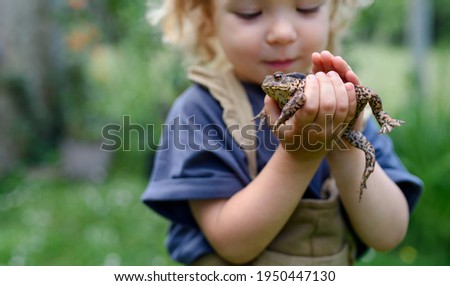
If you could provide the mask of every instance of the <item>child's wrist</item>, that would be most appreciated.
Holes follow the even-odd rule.
[[[336,148],[332,150],[327,153],[326,158],[330,165],[330,166],[344,164],[348,165],[350,161],[351,162],[358,157],[363,155],[363,153],[358,149],[351,145],[348,141],[344,140],[342,141],[346,144],[340,148]]]
[[[302,166],[319,163],[325,158],[326,152],[325,150],[310,150],[304,146],[298,145],[295,146],[287,144],[287,145],[280,144],[278,152],[282,153],[282,156],[286,163],[291,165],[295,167],[296,165]]]

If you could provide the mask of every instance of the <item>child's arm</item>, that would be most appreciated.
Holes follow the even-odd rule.
[[[196,219],[205,235],[218,254],[232,263],[244,263],[250,261],[263,251],[282,228],[293,212],[327,152],[326,148],[318,148],[313,151],[304,148],[298,140],[307,140],[315,146],[325,146],[325,140],[331,140],[322,133],[313,130],[303,137],[299,135],[305,127],[314,124],[325,126],[326,114],[334,114],[333,121],[334,127],[350,120],[353,116],[356,104],[354,92],[349,94],[346,87],[337,74],[333,73],[329,75],[320,72],[317,76],[308,76],[305,91],[307,98],[306,104],[287,124],[292,124],[293,128],[278,134],[281,144],[260,174],[246,187],[231,198],[222,200],[205,200],[191,201],[190,206]],[[280,111],[277,104],[272,100],[266,97],[266,109],[274,120],[279,117]]]
[[[360,203],[356,194],[359,187],[359,183],[365,165],[363,152],[347,144],[350,151],[332,150],[327,156],[331,171],[336,181],[342,201],[357,235],[368,245],[379,250],[388,250],[396,246],[403,238],[406,233],[409,219],[409,212],[406,199],[400,189],[385,173],[377,163],[374,171],[367,181],[367,189]],[[360,84],[358,77],[341,57],[334,57],[330,52],[314,53],[312,59],[313,65],[312,72],[335,70],[344,81]],[[360,125],[355,127],[361,129]],[[357,124],[361,124],[360,119]]]
[[[332,151],[327,156],[331,171],[340,192],[340,197],[355,231],[363,242],[369,246],[377,250],[384,251],[390,250],[402,241],[406,233],[409,220],[409,214],[408,205],[405,197],[400,189],[386,174],[380,166],[376,163],[375,169],[367,181],[367,189],[365,190],[363,198],[359,201],[357,193],[365,163],[364,154],[359,150],[353,147],[348,144],[349,151]]]
[[[190,206],[197,221],[206,237],[218,254],[231,263],[240,264],[250,261],[266,248],[287,221],[298,204],[322,159],[312,159],[308,162],[300,163],[289,154],[279,147],[261,173],[248,185],[229,199],[217,200],[202,200],[190,201]]]

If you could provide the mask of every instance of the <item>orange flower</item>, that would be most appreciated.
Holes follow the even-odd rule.
[[[99,32],[97,28],[95,26],[91,25],[84,25],[86,26],[81,26],[70,32],[66,39],[66,43],[70,50],[75,51],[81,51],[99,37]]]
[[[68,6],[75,10],[82,10],[86,8],[88,4],[88,0],[67,0]]]

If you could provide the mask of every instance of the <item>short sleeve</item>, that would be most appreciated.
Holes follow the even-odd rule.
[[[195,223],[188,205],[188,200],[201,199],[228,198],[240,190],[250,182],[248,174],[245,154],[233,140],[226,128],[221,117],[222,113],[220,105],[200,86],[194,85],[175,102],[167,118],[159,147],[156,153],[150,181],[142,197],[144,203],[162,215],[175,222],[193,225]]]

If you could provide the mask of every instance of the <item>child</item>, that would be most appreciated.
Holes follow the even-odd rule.
[[[382,251],[391,249],[400,243],[406,234],[410,213],[422,190],[422,181],[407,172],[394,152],[391,141],[386,135],[377,135],[378,127],[372,119],[365,125],[361,118],[354,128],[361,129],[376,149],[377,164],[367,183],[367,188],[361,201],[357,192],[364,167],[364,153],[348,145],[331,144],[338,139],[334,129],[349,123],[355,112],[356,102],[354,84],[360,84],[359,79],[343,59],[327,51],[336,52],[340,33],[361,1],[355,0],[166,0],[159,16],[165,38],[187,52],[187,58],[198,67],[191,68],[188,77],[195,82],[174,104],[168,116],[160,147],[156,155],[150,182],[143,196],[144,203],[172,221],[166,242],[171,256],[178,262],[189,265],[349,265],[369,247]],[[273,133],[267,125],[257,133],[251,120],[264,106],[269,113],[271,125],[281,112],[278,105],[263,93],[260,86],[265,76],[276,71],[312,73],[306,77],[306,103],[284,127]],[[303,133],[309,125],[319,127]]]

